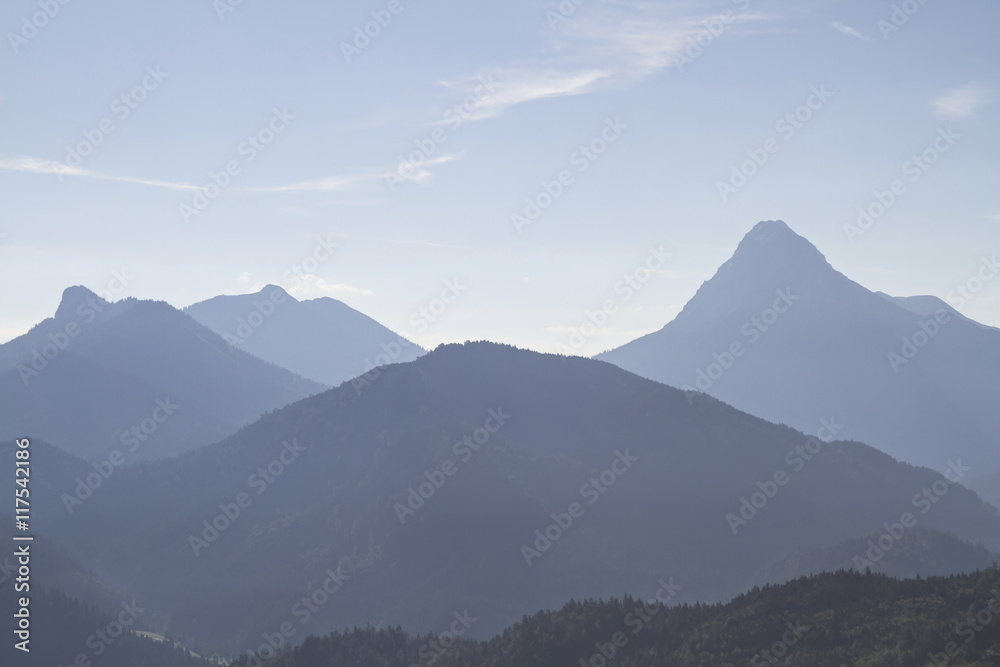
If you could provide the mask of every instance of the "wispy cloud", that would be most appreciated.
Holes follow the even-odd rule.
[[[481,100],[467,116],[466,120],[482,120],[498,117],[509,107],[526,102],[548,98],[583,94],[590,91],[600,82],[613,74],[612,70],[598,69],[578,71],[561,71],[557,69],[534,69],[526,67],[491,70],[491,74],[503,85],[488,97]],[[442,81],[441,84],[462,92],[478,84],[480,74],[450,81]]]
[[[56,176],[60,178],[73,177],[122,182],[181,191],[201,191],[204,187],[184,182],[176,182],[127,176],[112,175],[72,166],[61,162],[31,157],[0,158],[0,170]],[[332,175],[312,180],[282,185],[235,188],[242,191],[268,193],[337,192],[355,191],[384,178],[387,172],[341,175]],[[423,183],[431,177],[431,167],[462,158],[462,154],[448,154],[429,160],[418,166],[401,164],[388,171],[404,180]],[[352,200],[335,203],[350,205],[371,203]]]
[[[757,31],[753,25],[779,17],[756,13],[737,13],[721,23],[720,14],[701,14],[693,16],[668,16],[672,8],[643,2],[620,2],[595,5],[567,20],[550,39],[547,50],[532,61],[490,69],[489,73],[499,82],[498,90],[481,101],[470,115],[472,120],[495,118],[516,105],[550,98],[579,95],[622,87],[645,79],[675,65],[698,38],[702,44],[707,36],[713,41],[727,34],[749,34]],[[487,72],[478,72],[441,84],[464,93],[471,92]]]
[[[419,183],[427,181],[432,175],[431,167],[464,158],[464,154],[446,154],[422,162],[418,165],[408,162],[401,162],[392,168],[378,173],[365,173],[349,175],[334,175],[312,180],[283,185],[246,188],[244,190],[253,192],[276,193],[321,192],[342,192],[358,190],[369,184],[391,177],[401,180]],[[347,203],[360,203],[358,202],[343,202]]]
[[[835,21],[832,25],[833,28],[845,34],[863,40],[870,40],[871,38],[864,35],[854,28]]]
[[[459,153],[457,154],[445,154],[438,157],[426,160],[417,165],[408,161],[402,161],[393,169],[379,175],[379,178],[393,177],[397,177],[403,180],[419,183],[426,182],[432,175],[431,167],[462,159],[465,153]]]
[[[934,111],[938,116],[946,119],[957,120],[967,119],[974,116],[979,107],[990,100],[990,92],[986,87],[978,84],[970,84],[965,86],[949,90],[933,100],[931,104]]]
[[[0,169],[12,171],[71,177],[87,178],[131,183],[174,190],[201,190],[201,187],[182,182],[173,182],[126,176],[111,175],[71,166],[60,162],[31,157],[15,157],[11,158],[0,159]]]

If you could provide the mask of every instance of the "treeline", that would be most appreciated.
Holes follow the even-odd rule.
[[[15,596],[11,587],[0,598],[7,619],[3,624],[3,644],[0,648],[0,665],[7,667],[63,666],[96,667],[213,667],[213,663],[198,658],[172,643],[158,641],[137,635],[135,631],[141,629],[142,609],[129,600],[124,601],[115,615],[69,597],[59,591],[31,588],[29,653],[14,648],[14,631],[16,620],[11,613]]]
[[[570,602],[558,611],[535,613],[488,642],[430,636],[411,637],[400,629],[357,629],[306,639],[301,645],[262,662],[267,667],[409,667],[413,665],[443,667],[655,667],[665,665],[765,665],[830,666],[834,665],[988,667],[1000,664],[1000,569],[995,566],[972,574],[938,578],[899,580],[880,574],[841,571],[802,578],[784,584],[756,588],[726,604],[663,606],[626,597],[620,600]],[[258,656],[243,656],[232,667],[252,667],[262,663]]]

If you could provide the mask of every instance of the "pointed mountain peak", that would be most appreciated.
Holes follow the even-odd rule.
[[[63,293],[60,303],[55,314],[55,319],[63,319],[76,316],[77,310],[82,304],[86,304],[90,298],[94,300],[100,305],[108,305],[105,300],[89,289],[81,285],[67,287]]]
[[[790,255],[807,255],[820,258],[825,263],[825,258],[808,240],[794,232],[785,222],[777,220],[759,222],[746,234],[736,250],[735,256],[746,253],[774,255],[779,253]]]
[[[771,276],[780,275],[806,277],[833,270],[824,256],[810,241],[795,233],[785,222],[778,220],[758,222],[743,238],[732,257],[719,270],[717,276],[737,275],[741,277],[754,276]]]
[[[778,219],[758,223],[746,234],[731,257],[721,265],[713,277],[704,282],[674,321],[691,323],[685,326],[700,327],[709,322],[722,321],[732,312],[767,302],[768,298],[773,299],[775,290],[794,288],[796,292],[841,289],[849,280],[833,268],[818,249]]]

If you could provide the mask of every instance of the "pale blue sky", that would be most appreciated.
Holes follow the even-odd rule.
[[[893,1],[582,2],[568,19],[549,26],[558,2],[459,3],[412,0],[339,3],[247,0],[219,17],[220,0],[178,0],[168,3],[70,0],[36,32],[25,26],[47,1],[8,0],[0,11],[0,197],[0,340],[8,340],[53,313],[63,288],[78,283],[99,291],[124,269],[132,277],[118,296],[163,299],[179,307],[222,293],[240,293],[278,282],[300,298],[332,295],[429,347],[441,342],[488,338],[551,352],[606,299],[618,299],[618,310],[578,353],[593,354],[663,326],[731,253],[742,236],[761,219],[782,219],[818,246],[834,266],[865,286],[898,295],[946,294],[1000,249],[1000,46],[997,2],[929,0],[885,37],[878,21],[892,21]],[[898,178],[907,189],[865,233],[850,243],[843,228]],[[565,169],[573,180],[534,223],[517,232],[511,218]],[[746,183],[723,201],[717,185],[771,137],[778,148]],[[615,284],[646,261],[650,246],[663,247],[671,260],[627,301]],[[423,332],[413,330],[409,318],[456,278],[468,288]],[[188,223],[179,211],[231,160],[239,170],[228,186]],[[1000,327],[1000,279],[963,307],[964,315]],[[950,127],[957,137],[917,181],[903,163],[933,146],[939,131]],[[375,11],[392,19],[350,63],[341,51]],[[436,133],[440,140],[426,163],[390,187],[385,175]],[[282,277],[312,254],[321,236],[340,246],[305,282]],[[775,123],[810,100],[811,87],[832,92],[793,133]],[[66,168],[67,146],[85,142],[103,120],[114,128],[77,166]],[[613,142],[592,162],[575,152],[601,135],[610,119],[619,123]],[[282,129],[256,156],[245,140],[269,126]],[[712,38],[705,27],[726,12],[723,32]]]

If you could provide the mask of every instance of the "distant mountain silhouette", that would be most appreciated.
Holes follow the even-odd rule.
[[[992,474],[982,475],[970,477],[966,485],[969,488],[977,492],[985,500],[1000,508],[1000,473],[994,473]]]
[[[1000,562],[1000,555],[989,552],[983,545],[971,545],[946,532],[917,526],[908,531],[877,559],[870,559],[867,554],[878,556],[878,541],[885,529],[829,547],[797,550],[782,555],[764,569],[755,584],[759,585],[784,582],[798,577],[849,569],[862,572],[868,570],[898,578],[910,578],[947,575],[970,572],[988,568],[995,562]]]
[[[297,637],[355,624],[400,624],[416,633],[441,629],[456,610],[473,609],[480,619],[471,634],[487,636],[535,609],[560,607],[568,599],[644,593],[658,578],[672,576],[686,586],[678,601],[723,600],[747,589],[767,566],[790,552],[830,547],[877,532],[934,528],[1000,551],[1000,512],[948,478],[961,479],[964,469],[932,471],[903,464],[859,442],[822,441],[748,415],[707,396],[690,404],[683,392],[593,360],[545,355],[489,343],[443,346],[411,363],[388,366],[360,393],[349,383],[276,411],[221,442],[172,459],[119,469],[70,514],[64,500],[94,468],[38,441],[34,447],[37,520],[74,555],[117,585],[130,588],[172,617],[171,632],[217,647],[238,636],[249,646],[286,620],[297,601],[328,582],[331,601],[296,628]],[[962,554],[943,568],[963,569],[968,559]],[[900,540],[891,536],[881,539],[888,552]],[[833,436],[837,423],[812,428]],[[9,457],[9,444],[0,442],[0,458]],[[1,495],[11,482],[0,480]]]
[[[424,354],[425,350],[343,303],[328,297],[298,301],[280,287],[269,285],[255,294],[215,297],[187,307],[185,312],[238,348],[314,381],[334,386],[384,364],[410,361]]]
[[[81,457],[99,459],[116,450],[129,462],[168,456],[221,439],[269,411],[326,388],[239,350],[230,349],[220,337],[164,302],[129,300],[108,303],[84,287],[67,288],[54,317],[39,323],[27,333],[0,346],[0,436],[44,438]]]
[[[1000,332],[1000,329],[982,324],[963,315],[953,307],[938,297],[929,295],[922,295],[906,297],[894,297],[881,292],[875,292],[880,296],[918,315],[925,316],[933,315],[939,312],[944,311],[957,318],[985,329]]]
[[[690,390],[689,397],[697,401],[697,389],[763,418],[809,431],[820,417],[833,415],[845,425],[841,437],[863,441],[902,460],[937,468],[959,458],[978,472],[1000,472],[1000,410],[996,410],[1000,387],[1000,331],[961,317],[933,297],[895,299],[869,291],[833,269],[816,248],[779,221],[760,222],[744,238],[733,255],[664,328],[596,357],[657,381]]]

